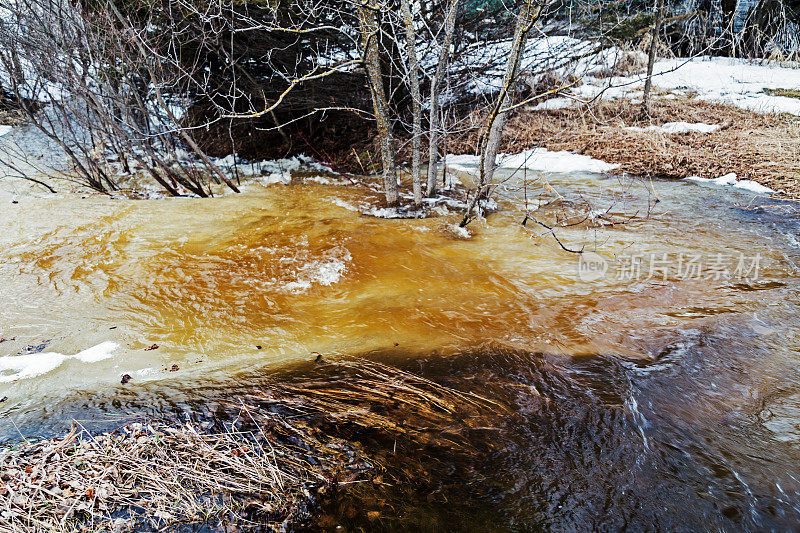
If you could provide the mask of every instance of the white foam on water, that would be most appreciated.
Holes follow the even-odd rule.
[[[85,363],[93,363],[112,357],[113,353],[118,347],[118,343],[107,341],[73,355],[67,355],[55,352],[49,352],[0,357],[0,382],[11,382],[36,377],[50,372],[58,367],[68,359],[75,359]]]
[[[469,239],[472,235],[469,229],[465,227],[462,227],[457,224],[451,224],[446,227],[454,236],[463,239]]]
[[[362,212],[362,214],[378,218],[390,219],[403,218],[403,216],[396,208],[376,207],[372,207]]]
[[[353,258],[347,249],[337,248],[334,252],[327,257],[323,259],[313,261],[306,264],[298,271],[296,280],[284,284],[283,289],[289,292],[296,293],[303,292],[309,289],[314,285],[330,286],[340,281],[347,270],[347,263]]]
[[[359,212],[359,208],[352,204],[346,201],[339,198],[330,198],[329,201],[333,204],[339,207],[349,210]]]
[[[333,181],[329,179],[322,176],[315,176],[311,177],[304,178],[303,183],[316,183],[324,185],[329,185],[333,183]]]

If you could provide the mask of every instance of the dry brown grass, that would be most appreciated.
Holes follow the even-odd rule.
[[[503,150],[509,152],[541,146],[551,150],[570,150],[621,165],[620,171],[636,175],[670,178],[683,178],[688,176],[715,177],[731,172],[737,173],[741,179],[753,179],[795,198],[800,198],[800,123],[797,118],[789,115],[759,114],[731,106],[686,98],[670,99],[658,98],[653,101],[650,121],[643,123],[639,117],[639,108],[626,100],[599,101],[589,107],[519,113],[509,123]],[[658,125],[679,121],[721,124],[723,129],[709,134],[693,133],[669,135],[655,132],[640,132],[623,129],[628,126]],[[467,147],[475,140],[465,139]]]
[[[292,429],[304,444],[315,444],[312,464],[304,456],[305,450],[288,446],[274,435],[264,438],[249,432],[232,431],[219,434],[202,434],[190,426],[147,425],[133,424],[111,434],[91,435],[75,428],[63,438],[22,444],[0,453],[3,472],[0,488],[0,531],[129,531],[134,527],[160,527],[175,522],[204,523],[236,515],[239,521],[247,522],[249,517],[258,518],[259,522],[275,526],[305,520],[301,503],[312,490],[315,494],[341,462],[338,453],[314,439],[311,435]]]
[[[0,450],[0,531],[20,532],[161,530],[180,524],[202,524],[212,530],[224,530],[224,523],[235,524],[237,530],[271,530],[309,523],[322,501],[341,485],[371,480],[370,472],[382,469],[380,458],[366,457],[357,439],[366,434],[372,442],[385,442],[388,449],[400,442],[413,443],[417,448],[446,450],[450,453],[472,453],[465,435],[471,428],[489,426],[489,419],[504,410],[489,399],[459,391],[389,365],[361,360],[342,360],[317,365],[222,402],[217,415],[228,421],[225,431],[201,432],[192,426],[166,423],[130,424],[112,433],[92,434],[78,426],[61,438],[37,441],[25,441]]]
[[[361,360],[343,361],[320,368],[307,379],[296,385],[286,384],[271,387],[252,397],[245,403],[256,404],[264,400],[282,402],[308,414],[313,414],[316,421],[339,425],[346,424],[368,431],[378,432],[388,438],[402,437],[420,444],[458,451],[470,452],[468,442],[461,437],[472,427],[487,426],[487,417],[492,417],[504,410],[502,406],[487,398],[459,391],[389,365]]]
[[[783,193],[789,198],[800,199],[800,118],[786,114],[761,114],[724,104],[708,102],[689,97],[653,99],[650,120],[643,121],[640,116],[640,107],[629,100],[599,100],[591,104],[558,110],[532,111],[530,107],[517,111],[507,126],[501,151],[509,153],[543,146],[550,150],[569,150],[621,165],[619,171],[634,175],[678,179],[690,176],[715,177],[734,172],[742,179],[752,179]],[[372,142],[339,154],[338,164],[359,173],[362,167],[366,174],[378,168],[377,145]],[[630,126],[641,127],[679,121],[722,125],[721,129],[712,133],[668,134],[625,130]],[[477,143],[479,131],[477,127],[447,139],[447,152],[457,154],[473,154]],[[410,159],[408,139],[400,137],[395,140],[399,163],[409,164]],[[474,110],[475,124],[480,124],[481,110]],[[355,151],[361,152],[361,168],[356,162]]]

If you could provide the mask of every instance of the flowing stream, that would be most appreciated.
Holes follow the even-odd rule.
[[[594,218],[555,232],[564,246],[598,252],[581,256],[567,251],[532,218],[522,227],[526,193],[516,185],[541,175],[514,176],[501,192],[498,211],[471,224],[468,238],[452,228],[460,214],[440,207],[436,218],[395,220],[363,216],[359,210],[377,200],[376,192],[299,178],[290,186],[249,184],[242,194],[206,199],[125,200],[78,192],[38,193],[17,182],[3,183],[0,202],[0,399],[0,438],[55,434],[77,420],[91,427],[111,427],[138,414],[171,415],[315,355],[384,356],[435,379],[441,378],[501,399],[516,412],[513,422],[484,437],[498,445],[471,467],[473,479],[440,479],[444,493],[463,496],[463,504],[406,514],[416,525],[446,523],[490,530],[622,528],[646,529],[786,529],[800,524],[800,299],[796,265],[800,265],[800,223],[791,206],[740,191],[685,182],[630,182],[593,174],[549,175],[547,185],[574,201],[545,205],[532,215],[548,225],[590,203]]]

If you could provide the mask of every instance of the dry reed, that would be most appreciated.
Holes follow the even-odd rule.
[[[503,408],[487,398],[459,391],[389,365],[362,360],[341,360],[312,367],[222,401],[216,416],[228,421],[227,430],[207,434],[188,424],[160,422],[129,424],[111,433],[93,434],[78,425],[61,438],[36,441],[23,441],[0,451],[0,531],[104,531],[159,530],[181,524],[201,524],[221,531],[226,523],[235,524],[238,530],[285,530],[309,521],[324,499],[341,485],[368,480],[371,472],[384,468],[376,458],[366,456],[357,438],[365,433],[387,443],[398,440],[460,452],[471,452],[466,434],[473,428],[485,428]]]

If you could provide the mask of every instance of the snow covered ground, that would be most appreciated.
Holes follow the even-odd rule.
[[[681,58],[660,60],[654,65],[653,86],[676,94],[693,95],[702,100],[729,104],[761,113],[774,112],[800,115],[800,99],[767,94],[764,89],[795,89],[800,87],[800,68],[791,68],[768,62],[753,62],[749,60],[717,57],[699,57],[690,59]],[[573,94],[585,98],[601,98],[640,97],[644,82],[644,74],[627,77],[598,78],[586,77],[585,84],[573,90]]]
[[[783,112],[800,115],[800,99],[767,94],[764,89],[797,89],[800,85],[800,64],[795,68],[773,62],[717,57],[701,56],[693,58],[676,58],[657,61],[654,67],[654,87],[680,94],[693,94],[703,100],[727,103],[758,112]],[[565,36],[548,36],[529,40],[522,61],[523,69],[531,71],[534,77],[549,71],[563,77],[570,75],[582,77],[583,84],[572,89],[572,95],[585,100],[597,97],[608,98],[640,98],[644,82],[644,74],[612,76],[608,78],[609,73],[624,71],[626,63],[646,64],[646,57],[642,52],[624,50],[614,47],[598,50],[598,43]],[[491,93],[499,90],[511,42],[478,43],[453,62],[453,70],[473,69],[481,73],[472,77],[466,88],[471,93]],[[539,103],[534,109],[556,109],[566,107],[574,103],[562,96]],[[492,65],[488,70],[481,71],[481,65]]]
[[[790,68],[767,63],[759,64],[740,59],[702,57],[689,60],[681,59],[661,60],[655,66],[654,86],[664,89],[696,93],[698,99],[731,104],[757,112],[782,112],[800,115],[800,99],[781,96],[773,96],[766,93],[765,89],[790,89],[800,87],[800,68]],[[641,77],[629,79],[637,82]]]

